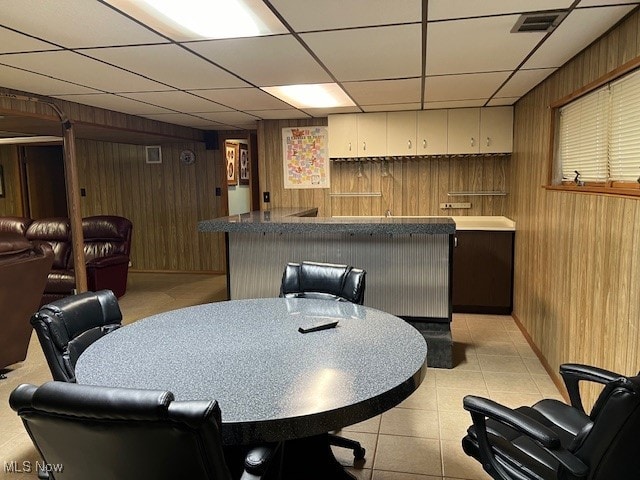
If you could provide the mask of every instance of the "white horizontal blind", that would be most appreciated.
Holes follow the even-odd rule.
[[[611,84],[611,101],[612,105],[609,147],[610,155],[610,179],[618,181],[637,181],[640,176],[640,72],[635,72],[616,81]]]
[[[606,182],[608,175],[608,152],[607,131],[609,120],[609,93],[607,87],[602,87],[582,97],[560,109],[559,135],[559,159],[561,163],[563,180],[574,180],[577,170],[580,174],[579,180],[594,182]]]

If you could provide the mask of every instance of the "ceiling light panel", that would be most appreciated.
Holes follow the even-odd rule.
[[[551,35],[522,67],[527,69],[559,67],[588,45],[596,38],[605,32],[615,23],[634,8],[633,6],[617,6],[609,7],[582,9],[575,10],[553,31]]]
[[[76,48],[166,42],[167,40],[103,4],[97,1],[77,0],[51,1],[33,0],[2,1],[2,17],[1,21],[3,25],[68,48]]]
[[[307,31],[336,29],[406,23],[421,22],[422,18],[422,0],[359,0],[346,2],[342,0],[324,0],[317,2],[305,2],[298,0],[271,0],[271,2],[295,31],[302,32]]]
[[[143,74],[148,77],[180,89],[198,89],[240,87],[249,85],[235,76],[176,45],[171,44],[108,48],[83,50],[82,53],[120,67]]]
[[[430,23],[427,30],[427,53],[426,57],[427,75],[487,72],[515,69],[544,36],[541,32],[514,35],[510,31],[519,17],[515,15],[493,17]]]
[[[421,98],[421,78],[415,78],[413,79],[383,80],[377,81],[355,82],[346,82],[342,84],[344,88],[357,103],[362,106],[367,105],[376,105],[420,102]]]
[[[293,36],[288,35],[277,36],[221,40],[187,43],[186,46],[214,62],[234,72],[247,81],[258,86],[268,86],[290,84],[315,83],[324,83],[332,81],[330,77]]]
[[[421,43],[421,25],[403,25],[399,26],[368,28],[302,34],[301,36],[323,63],[337,78],[339,82],[416,77],[421,75]]]
[[[425,101],[441,101],[464,100],[486,99],[490,97],[509,76],[510,72],[494,72],[492,73],[487,73],[456,75],[449,75],[433,77],[427,77],[425,81]]]
[[[328,83],[326,84],[310,84],[263,87],[266,92],[297,108],[330,108],[342,106],[353,106],[354,104],[347,94],[335,83]]]
[[[428,5],[428,21],[488,16],[495,15],[559,9],[568,8],[573,2],[573,0],[536,0],[533,2],[530,0],[484,0],[480,1],[458,0],[429,0]]]
[[[42,75],[3,65],[0,65],[0,70],[1,86],[4,87],[42,95],[75,94],[96,93],[97,90],[55,79]],[[1,63],[4,57],[0,57]]]
[[[119,90],[135,91],[146,90],[160,90],[168,88],[159,83],[105,64],[100,62],[69,51],[53,51],[49,52],[32,53],[9,55],[1,57],[1,62],[13,66],[31,71],[35,71],[58,79],[72,82],[89,87],[115,93]]]
[[[122,96],[130,98],[163,107],[168,109],[186,113],[211,112],[229,111],[229,108],[191,94],[180,91],[162,91],[160,92],[145,92],[123,93]]]
[[[227,106],[239,110],[252,110],[289,109],[289,105],[257,88],[244,88],[240,89],[197,90],[193,92],[198,95]]]

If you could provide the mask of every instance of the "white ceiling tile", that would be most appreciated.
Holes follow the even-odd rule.
[[[487,99],[472,99],[468,100],[446,101],[425,102],[424,109],[438,109],[455,108],[476,107],[480,107],[485,104]]]
[[[359,82],[346,82],[342,84],[346,90],[359,105],[371,105],[390,104],[420,102],[421,96],[421,78],[415,78],[413,79],[405,79]]]
[[[0,27],[0,54],[14,52],[22,52],[42,50],[48,50],[59,49],[56,46],[10,30],[5,28]]]
[[[273,110],[246,110],[246,113],[257,116],[262,119],[280,119],[309,118],[309,115],[299,110],[290,108],[281,110],[277,109]]]
[[[170,111],[164,108],[148,104],[135,100],[111,94],[86,94],[82,95],[55,95],[55,97],[72,102],[83,104],[134,115],[139,115],[155,113],[170,113]]]
[[[303,34],[302,38],[340,82],[351,81],[415,77],[421,75],[421,25],[396,26],[367,28]]]
[[[55,78],[114,93],[119,91],[156,90],[167,89],[163,85],[134,74],[107,65],[97,61],[69,51],[52,51],[46,52],[7,55],[2,57],[2,63],[51,76]]]
[[[578,8],[588,7],[595,6],[608,6],[616,4],[639,4],[640,2],[637,0],[581,0],[580,5],[579,3]]]
[[[171,113],[167,114],[150,114],[140,115],[143,117],[162,122],[169,123],[197,128],[210,129],[216,129],[216,127],[221,125],[218,123],[192,115],[181,113]]]
[[[553,32],[550,36],[525,64],[523,68],[527,69],[557,67],[561,66],[606,31],[634,7],[630,6],[617,6],[615,7],[606,7],[574,10]]]
[[[258,120],[256,117],[243,112],[215,112],[213,113],[203,113],[197,114],[201,117],[214,121],[221,123],[232,124],[250,124]]]
[[[422,18],[422,0],[351,0],[346,2],[342,0],[325,0],[314,2],[295,0],[271,0],[272,3],[294,30],[301,31],[323,30],[417,22],[421,22]]]
[[[122,95],[126,97],[163,107],[168,109],[186,113],[211,112],[218,112],[231,110],[229,108],[191,94],[180,91],[162,91],[158,92],[145,92],[123,93]]]
[[[517,71],[497,93],[495,97],[521,97],[541,82],[557,69],[522,70]]]
[[[68,48],[74,48],[147,43],[164,43],[168,41],[98,1],[76,0],[53,1],[33,0],[5,1],[2,4],[1,20],[3,25]]]
[[[386,104],[380,105],[368,105],[362,107],[365,112],[372,112],[395,111],[410,111],[417,110],[421,109],[422,105],[419,101],[416,103]]]
[[[96,90],[86,87],[62,81],[39,74],[8,66],[0,65],[0,83],[2,87],[9,88],[42,95],[74,94],[79,93],[93,93],[97,92]],[[0,57],[1,62],[3,57]]]
[[[507,97],[503,98],[494,98],[490,100],[487,104],[487,106],[509,106],[514,104],[521,97]]]
[[[193,93],[234,109],[241,110],[264,110],[291,109],[290,105],[280,100],[257,88],[244,88],[240,89],[195,90]]]
[[[141,74],[158,81],[179,89],[225,88],[247,86],[247,84],[233,75],[176,45],[154,45],[93,49],[83,50],[82,53],[109,63]]]
[[[304,110],[315,118],[321,117],[325,117],[330,114],[351,113],[358,113],[362,111],[356,106],[349,106],[347,107],[319,108],[308,108]]]
[[[519,16],[508,16],[449,21],[429,24],[427,30],[427,45],[426,66],[428,75],[485,72],[505,70],[512,70],[517,67],[545,35],[544,33],[510,33]]]
[[[428,4],[428,21],[447,19],[462,18],[495,15],[500,14],[519,13],[568,8],[573,2],[573,0],[499,0],[430,0]]]
[[[491,73],[486,73],[427,77],[425,84],[425,102],[440,101],[463,100],[486,99],[491,97],[498,88],[509,76],[510,72],[495,72]]]
[[[184,44],[189,48],[218,64],[234,72],[247,81],[257,86],[269,86],[312,83],[327,83],[333,80],[291,34],[278,36],[219,40],[189,43]]]

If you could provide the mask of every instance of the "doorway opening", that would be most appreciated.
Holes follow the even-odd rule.
[[[68,216],[65,174],[64,169],[64,153],[62,145],[30,146],[20,147],[19,152],[23,190],[23,209],[27,217],[34,219],[53,217],[64,217]]]

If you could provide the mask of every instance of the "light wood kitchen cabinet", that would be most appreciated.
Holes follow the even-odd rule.
[[[357,114],[341,114],[337,115],[328,115],[328,142],[329,156],[332,158],[354,158],[358,156],[357,147]]]
[[[387,156],[387,113],[368,113],[357,115],[357,134],[358,142],[357,149],[359,157],[372,157]]]
[[[480,108],[462,108],[460,109],[453,109],[448,112],[448,123],[447,154],[476,154],[480,152],[479,142],[480,126]]]
[[[512,152],[513,136],[513,111],[512,107],[492,107],[490,108],[482,108],[480,111],[480,153],[507,153]]]
[[[448,110],[425,110],[417,112],[417,145],[416,149],[417,155],[441,155],[447,153],[448,123]]]
[[[399,112],[391,112],[387,113],[387,156],[416,156],[416,140],[417,112],[413,111],[403,111]]]

